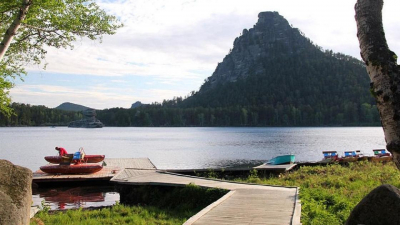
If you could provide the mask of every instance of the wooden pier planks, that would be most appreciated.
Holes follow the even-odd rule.
[[[297,193],[298,189],[294,187],[286,187],[270,186],[230,182],[176,174],[160,171],[126,169],[110,180],[121,184],[141,185],[183,186],[192,183],[204,187],[220,188],[234,191],[214,206],[209,208],[207,212],[201,211],[200,216],[196,215],[188,220],[186,224],[298,224],[292,221],[300,221],[300,214],[294,212],[299,205],[297,197]],[[131,173],[131,177],[126,175]]]
[[[297,164],[288,164],[278,165],[263,164],[261,165],[253,168],[257,170],[262,170],[274,172],[274,171],[279,172],[285,172],[290,170],[294,168]]]
[[[291,224],[291,219],[293,211],[293,202],[292,197],[288,198],[286,194],[282,194],[281,192],[267,191],[260,189],[240,189],[235,191],[230,197],[212,209],[203,216],[199,218],[191,224],[199,225],[204,224],[283,224]]]
[[[118,167],[122,169],[128,168],[139,169],[144,169],[142,170],[148,169],[152,170],[157,169],[151,161],[147,158],[106,158],[105,160],[104,158],[105,166],[113,166]]]

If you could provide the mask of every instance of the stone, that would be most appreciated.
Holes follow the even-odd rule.
[[[10,225],[29,224],[30,218],[30,210],[32,202],[32,192],[31,188],[32,178],[32,171],[26,168],[20,166],[14,165],[10,162],[6,160],[0,160],[0,225]]]
[[[400,224],[400,190],[392,185],[385,184],[378,187],[371,191],[367,196],[363,198],[353,210],[350,215],[346,222],[346,225],[356,225],[360,224],[369,225],[381,225]]]

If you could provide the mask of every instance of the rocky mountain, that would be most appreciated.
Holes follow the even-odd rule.
[[[224,58],[222,63],[219,63],[213,75],[209,78],[209,82],[201,88],[206,90],[208,86],[214,87],[218,83],[235,82],[239,79],[245,78],[251,75],[263,75],[267,73],[270,68],[267,62],[272,60],[276,61],[283,58],[290,58],[309,50],[314,51],[315,47],[299,30],[289,25],[288,21],[277,12],[260,12],[258,21],[254,27],[248,30],[244,29],[241,36],[234,40],[232,51]]]
[[[143,105],[140,101],[137,101],[131,105],[131,109],[133,109],[139,107]]]
[[[356,124],[360,121],[375,121],[378,116],[374,100],[369,92],[369,79],[364,64],[359,60],[353,57],[323,49],[315,44],[298,29],[291,26],[287,20],[277,12],[261,12],[258,16],[258,21],[250,30],[244,29],[241,35],[234,40],[232,49],[218,65],[214,73],[206,79],[200,90],[177,105],[184,108],[203,107],[209,108],[228,107],[246,107],[246,113],[251,106],[258,120],[268,114],[267,123],[286,124],[300,125],[315,124],[344,124],[343,121]]]
[[[68,111],[83,111],[88,109],[92,109],[91,108],[81,105],[68,102],[64,102],[66,103],[63,103],[56,107],[55,109],[63,110]]]

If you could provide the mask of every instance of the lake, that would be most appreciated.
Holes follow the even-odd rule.
[[[292,153],[296,155],[296,161],[318,161],[322,159],[322,151],[329,150],[335,150],[340,153],[346,150],[361,150],[367,155],[372,155],[372,149],[385,148],[384,134],[381,127],[309,128],[125,128],[107,127],[100,129],[89,129],[58,127],[54,128],[46,127],[25,127],[21,128],[0,128],[0,159],[6,159],[15,164],[23,166],[35,171],[41,166],[47,164],[43,157],[47,155],[57,155],[56,146],[64,147],[70,154],[84,147],[86,154],[104,154],[108,158],[149,158],[158,169],[189,169],[231,167],[260,164],[275,156]],[[43,200],[53,209],[64,209],[84,207],[113,205],[119,198],[119,194],[106,187],[64,187],[62,188],[44,188],[33,191],[33,205],[40,205]]]
[[[63,147],[70,153],[77,151],[82,146],[87,154],[104,154],[108,158],[137,158],[143,157],[148,158],[160,169],[190,169],[239,166],[254,161],[265,161],[277,155],[292,153],[296,155],[296,161],[319,161],[322,157],[322,151],[329,150],[335,150],[340,153],[346,150],[361,150],[368,155],[372,155],[372,149],[385,147],[384,135],[381,127],[297,128],[125,128],[107,127],[99,129],[89,129],[58,127],[54,128],[46,127],[24,127],[20,128],[0,128],[1,143],[0,148],[0,159],[6,159],[15,164],[23,166],[35,171],[46,162],[43,157],[47,155],[56,155],[55,145]]]

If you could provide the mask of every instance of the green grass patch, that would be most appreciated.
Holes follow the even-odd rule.
[[[92,225],[135,224],[183,224],[187,219],[186,217],[182,217],[182,213],[178,213],[168,210],[164,210],[151,206],[126,206],[118,204],[110,208],[106,208],[95,210],[81,210],[83,209],[62,211],[53,213],[39,212],[31,221],[30,225],[53,224],[73,225],[77,224],[84,225]]]
[[[295,171],[277,176],[273,176],[266,178],[258,177],[256,172],[251,172],[247,179],[236,179],[236,181],[271,185],[294,186],[300,187],[300,198],[302,206],[301,222],[305,225],[312,224],[328,224],[332,225],[339,224],[344,224],[350,214],[351,210],[358,204],[360,200],[376,187],[382,184],[390,184],[400,188],[400,172],[392,162],[388,163],[359,162],[355,163],[351,163],[347,166],[342,166],[338,164],[334,164],[326,166],[304,166]]]

